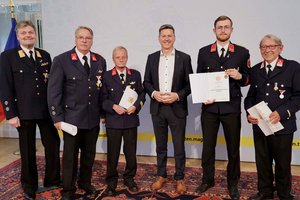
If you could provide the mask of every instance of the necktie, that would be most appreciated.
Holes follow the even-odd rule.
[[[85,65],[83,65],[88,75],[90,72],[90,68],[88,64],[87,57],[85,56],[83,56],[84,64]]]
[[[124,74],[122,72],[120,75],[120,79],[123,85],[125,84]]]
[[[33,51],[31,50],[29,52],[30,54],[30,58],[29,56],[31,63],[32,61],[33,66],[35,66],[35,61],[33,57]]]
[[[268,69],[267,76],[270,77],[270,75],[272,72],[271,67],[272,67],[269,63],[267,66]]]
[[[223,59],[225,56],[225,49],[223,48],[221,48],[222,53],[221,54],[220,58]]]

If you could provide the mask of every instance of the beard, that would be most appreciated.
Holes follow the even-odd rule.
[[[230,34],[228,35],[229,34],[225,34],[218,36],[219,35],[216,36],[217,40],[221,42],[225,42],[229,40],[230,38]]]

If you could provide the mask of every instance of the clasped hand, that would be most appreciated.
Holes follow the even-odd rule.
[[[129,115],[135,113],[136,109],[136,108],[135,106],[131,106],[127,109],[124,108],[119,105],[115,104],[113,106],[113,110],[120,115],[127,114]]]
[[[154,99],[159,102],[162,103],[167,104],[171,104],[176,101],[178,100],[178,97],[177,93],[173,92],[163,92],[155,91],[153,95]]]

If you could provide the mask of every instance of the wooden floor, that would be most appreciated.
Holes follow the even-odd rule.
[[[0,168],[1,168],[10,163],[20,158],[20,156],[14,154],[17,149],[18,151],[18,139],[8,138],[0,138]],[[243,162],[241,162],[241,171],[250,171],[255,172],[256,170],[255,163]],[[156,163],[156,157],[150,156],[138,156],[138,162],[141,163]],[[186,166],[191,167],[200,167],[201,163],[201,159],[187,159]],[[38,139],[36,144],[37,146],[37,155],[42,155],[44,154],[42,145],[40,140]],[[227,162],[225,161],[216,161],[216,168],[219,169],[226,169]],[[299,175],[300,173],[300,166],[292,166],[292,174]],[[102,154],[98,153],[95,159],[102,160],[106,159],[106,154]],[[169,157],[168,162],[169,165],[174,165],[174,159]],[[120,159],[120,160],[124,161],[124,157],[122,155]]]

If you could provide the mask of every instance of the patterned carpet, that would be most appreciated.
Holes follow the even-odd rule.
[[[77,190],[76,195],[76,199],[102,199],[106,200],[127,199],[135,200],[136,199],[145,200],[149,199],[156,200],[164,199],[197,200],[223,200],[230,199],[227,189],[226,182],[226,171],[220,170],[216,170],[215,187],[211,188],[204,194],[200,195],[194,192],[196,188],[201,181],[201,169],[188,167],[186,169],[186,176],[185,180],[188,192],[184,195],[180,195],[176,194],[176,183],[172,178],[171,174],[174,174],[174,167],[168,167],[168,173],[170,174],[169,181],[159,192],[153,193],[150,188],[151,183],[155,180],[156,165],[150,164],[138,164],[138,171],[135,179],[141,189],[138,193],[130,193],[123,184],[122,178],[118,181],[117,197],[106,197],[103,192],[105,188],[105,183],[106,162],[96,160],[94,166],[92,182],[98,191],[98,195],[94,196],[86,196],[82,190]],[[19,181],[20,177],[20,160],[18,160],[0,169],[0,199],[14,200],[21,199],[23,195],[21,186]],[[239,187],[241,195],[241,200],[246,199],[250,196],[256,193],[256,173],[242,172]],[[60,199],[60,192],[61,188],[55,189],[41,187],[37,196],[37,199],[42,200],[53,200]],[[293,176],[293,193],[295,196],[295,200],[300,200],[300,176]],[[40,172],[39,184],[42,185],[44,161],[43,157],[38,157],[38,168]],[[119,172],[122,173],[125,165],[125,163],[119,163]]]

